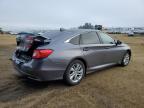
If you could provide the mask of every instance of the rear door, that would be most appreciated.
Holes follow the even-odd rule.
[[[80,35],[80,48],[82,49],[84,56],[85,60],[86,60],[89,67],[89,69],[95,69],[96,67],[96,66],[104,64],[104,55],[103,53],[104,49],[102,45],[101,47],[101,43],[99,37],[95,31],[86,33]]]
[[[100,31],[97,32],[102,42],[102,45],[104,49],[104,56],[105,60],[104,58],[104,64],[112,63],[116,63],[117,62],[121,59],[121,54],[122,56],[123,51],[121,47],[121,45],[116,45],[115,40],[111,38],[111,37],[104,33]]]

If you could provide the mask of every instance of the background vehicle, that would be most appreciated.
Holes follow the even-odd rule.
[[[124,66],[128,65],[131,55],[131,51],[129,47],[125,44],[121,42],[118,40],[116,41],[106,34],[100,31],[96,30],[64,30],[60,31],[56,30],[58,31],[51,31],[46,33],[41,36],[31,35],[27,35],[22,38],[19,43],[17,49],[14,53],[12,58],[15,69],[22,75],[35,80],[44,81],[62,79],[64,79],[68,84],[73,85],[77,84],[81,81],[84,76],[84,75],[97,69],[116,64],[120,64]]]
[[[129,31],[128,34],[128,36],[134,36],[134,32],[133,31]]]

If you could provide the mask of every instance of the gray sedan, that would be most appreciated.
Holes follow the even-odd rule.
[[[56,80],[63,79],[65,80],[67,84],[71,85],[75,85],[79,83],[86,74],[105,67],[117,64],[119,64],[123,66],[127,66],[129,63],[131,56],[131,50],[129,46],[125,44],[118,40],[115,40],[106,34],[100,31],[96,30],[83,30],[79,29],[77,30],[73,29],[75,30],[55,30],[42,34],[44,35],[26,34],[27,35],[21,37],[19,36],[17,40],[17,46],[16,50],[13,55],[12,59],[14,66],[15,69],[17,70],[16,73],[22,76],[32,79],[40,81]]]

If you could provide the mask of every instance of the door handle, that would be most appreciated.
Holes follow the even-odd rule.
[[[88,51],[89,49],[90,48],[87,47],[83,48],[83,51]]]

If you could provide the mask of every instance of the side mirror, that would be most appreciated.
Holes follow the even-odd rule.
[[[123,43],[119,40],[117,40],[116,43],[116,45],[119,45]]]

